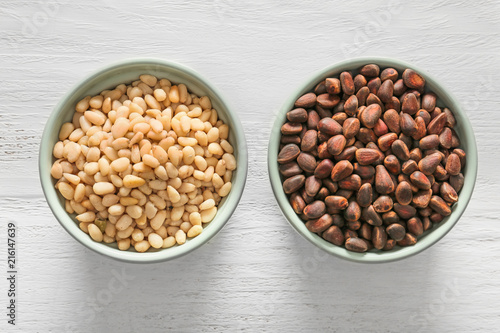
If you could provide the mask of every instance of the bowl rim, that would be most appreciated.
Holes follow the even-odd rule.
[[[44,127],[39,149],[38,165],[39,177],[43,193],[50,209],[59,223],[73,238],[86,247],[97,253],[123,262],[136,263],[153,263],[171,260],[189,253],[205,244],[217,234],[226,224],[234,212],[242,196],[246,182],[248,171],[248,156],[247,145],[243,127],[238,115],[230,105],[219,90],[209,81],[205,77],[189,67],[174,61],[151,57],[140,57],[119,60],[100,67],[82,78],[70,88],[53,108]],[[138,65],[145,66],[145,72],[160,68],[168,70],[177,70],[200,83],[206,95],[217,97],[223,109],[228,111],[223,113],[232,123],[232,130],[238,146],[238,177],[234,183],[227,199],[232,198],[230,202],[224,202],[224,210],[218,212],[215,218],[211,221],[210,228],[205,228],[203,233],[182,245],[150,252],[141,253],[128,251],[122,251],[111,247],[106,244],[95,242],[86,234],[80,230],[76,222],[59,204],[56,191],[53,187],[50,172],[43,163],[43,156],[49,155],[52,157],[52,147],[48,147],[50,139],[51,131],[55,126],[56,120],[63,112],[65,106],[73,95],[83,86],[109,72],[120,69]]]
[[[365,263],[382,263],[400,260],[417,254],[432,246],[445,236],[456,224],[464,212],[472,196],[477,175],[478,163],[477,146],[472,126],[468,117],[456,98],[442,85],[433,76],[413,65],[401,60],[387,57],[368,57],[353,58],[335,63],[315,72],[304,81],[288,96],[276,115],[269,142],[268,151],[268,174],[273,192],[282,213],[290,225],[303,237],[311,243],[332,255],[352,262]],[[390,251],[370,251],[363,253],[351,252],[342,247],[331,244],[306,229],[304,223],[290,206],[288,199],[283,190],[276,158],[278,153],[281,133],[280,129],[286,118],[286,112],[291,110],[296,99],[311,90],[316,84],[329,75],[336,75],[345,70],[355,70],[364,65],[373,63],[383,67],[408,68],[418,71],[426,80],[426,84],[434,86],[433,91],[439,90],[438,98],[448,99],[447,107],[451,108],[455,117],[459,118],[464,133],[461,137],[461,148],[467,143],[468,148],[467,153],[466,175],[464,181],[459,200],[452,209],[452,214],[444,219],[436,229],[432,229],[424,233],[425,237],[419,240],[414,246],[400,247]]]

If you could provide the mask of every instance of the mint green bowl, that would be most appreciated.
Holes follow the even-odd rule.
[[[379,263],[399,260],[416,254],[430,247],[446,235],[458,221],[463,213],[472,195],[476,178],[478,161],[476,143],[472,127],[465,113],[460,106],[459,102],[433,78],[420,69],[402,61],[386,58],[366,57],[368,58],[358,58],[341,62],[326,68],[316,73],[306,81],[285,101],[276,118],[269,143],[268,154],[268,163],[269,175],[273,191],[282,212],[294,229],[305,238],[318,247],[335,256],[351,261],[365,263]],[[391,67],[397,69],[400,75],[405,68],[412,68],[426,78],[426,89],[435,92],[438,97],[438,106],[446,106],[452,110],[457,121],[455,129],[461,141],[461,147],[467,153],[467,161],[464,172],[464,185],[459,195],[459,200],[452,208],[452,214],[419,237],[417,242],[414,246],[404,247],[397,246],[389,251],[382,251],[373,249],[365,253],[355,253],[327,242],[319,236],[308,231],[304,223],[293,210],[282,188],[282,184],[277,161],[281,134],[280,129],[286,118],[286,113],[294,107],[295,100],[302,95],[313,90],[316,85],[325,78],[335,76],[344,71],[352,71],[355,75],[361,66],[372,63],[377,64],[382,68]]]
[[[39,171],[42,188],[48,204],[56,218],[66,231],[83,245],[94,251],[112,258],[124,261],[138,263],[149,263],[169,260],[184,255],[206,243],[219,232],[226,223],[236,208],[243,192],[247,174],[247,147],[243,129],[235,111],[230,108],[219,91],[207,80],[191,69],[179,64],[164,60],[148,59],[131,59],[112,64],[97,71],[85,78],[66,94],[54,109],[45,126],[40,146],[39,159]],[[213,106],[218,112],[219,118],[229,125],[230,131],[229,140],[234,147],[237,167],[233,174],[232,183],[232,189],[229,195],[223,199],[215,218],[204,229],[200,235],[192,239],[187,240],[185,244],[166,249],[150,250],[144,253],[138,253],[132,247],[127,251],[121,251],[117,249],[116,243],[110,244],[94,242],[88,235],[81,231],[74,217],[65,211],[63,197],[54,189],[55,181],[50,174],[51,166],[54,160],[52,153],[53,146],[58,140],[59,129],[64,122],[71,121],[76,103],[85,96],[97,94],[106,89],[113,88],[122,83],[129,83],[137,79],[142,74],[152,74],[159,78],[166,78],[175,83],[184,83],[190,91],[200,96],[205,95],[209,96]]]

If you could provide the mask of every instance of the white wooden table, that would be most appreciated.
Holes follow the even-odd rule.
[[[496,1],[457,2],[445,0],[413,4],[400,0],[390,4],[380,1],[238,1],[234,0],[156,1],[147,4],[136,1],[50,1],[0,0],[0,209],[0,263],[0,332],[155,332],[164,330],[198,332],[307,332],[322,331],[357,332],[498,332],[500,321],[500,242],[499,235],[500,163],[500,123],[498,74],[500,70],[500,3]],[[473,125],[479,151],[480,166],[474,196],[460,222],[442,241],[423,253],[403,261],[377,265],[352,264],[321,252],[293,231],[279,211],[267,177],[266,151],[274,116],[284,100],[312,72],[349,57],[368,55],[395,57],[412,63],[438,78],[461,101]],[[199,71],[223,92],[242,120],[249,146],[249,177],[240,205],[226,227],[202,249],[174,261],[150,265],[122,264],[89,251],[72,239],[56,221],[45,202],[39,183],[37,165],[38,146],[45,122],[57,101],[79,80],[101,66],[127,57],[157,57],[178,61]],[[16,327],[7,324],[7,222],[17,223],[18,274]]]

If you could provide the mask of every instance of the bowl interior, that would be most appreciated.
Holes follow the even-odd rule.
[[[217,233],[227,221],[235,209],[242,194],[246,179],[247,169],[247,149],[243,130],[237,115],[231,111],[221,95],[208,81],[192,70],[179,64],[156,59],[134,59],[118,63],[99,70],[76,85],[60,102],[53,111],[45,127],[40,147],[39,166],[40,177],[43,190],[49,205],[54,214],[63,227],[76,239],[87,247],[100,253],[121,260],[136,262],[155,262],[174,258],[189,252],[205,243]],[[216,216],[213,221],[205,226],[202,234],[192,239],[188,239],[185,244],[166,249],[156,250],[152,249],[144,253],[136,253],[132,246],[128,251],[121,251],[117,249],[116,243],[108,244],[95,242],[86,234],[80,230],[74,216],[67,214],[64,208],[64,199],[54,187],[56,182],[50,175],[51,166],[55,159],[52,155],[52,148],[58,140],[59,129],[64,122],[71,121],[76,103],[87,95],[95,95],[106,89],[113,88],[122,83],[127,84],[137,79],[142,74],[152,74],[159,78],[166,78],[175,84],[183,83],[187,86],[189,91],[199,96],[206,95],[210,97],[213,107],[217,110],[219,117],[230,127],[229,140],[233,146],[238,167],[233,173],[231,193],[221,202]]]
[[[427,74],[414,66],[398,60],[383,58],[359,58],[342,62],[326,68],[315,74],[295,91],[285,102],[279,112],[272,131],[268,152],[268,165],[271,184],[279,205],[283,213],[292,226],[304,237],[317,246],[334,255],[351,261],[372,263],[398,260],[418,253],[434,244],[453,228],[463,213],[472,195],[477,173],[477,152],[474,134],[470,122],[456,99],[440,85],[437,81]],[[280,130],[281,126],[286,120],[286,113],[294,107],[295,100],[302,95],[313,90],[317,83],[328,77],[337,77],[342,71],[352,71],[353,76],[357,74],[360,67],[373,62],[382,68],[393,67],[401,74],[404,69],[412,68],[426,78],[426,91],[432,91],[438,95],[437,106],[446,106],[453,112],[457,122],[455,129],[461,141],[461,148],[467,153],[467,162],[463,172],[465,178],[464,185],[459,195],[459,200],[452,208],[452,214],[419,237],[418,241],[414,246],[404,247],[397,246],[389,251],[374,250],[364,253],[356,253],[334,245],[307,230],[304,223],[292,209],[287,197],[282,188],[282,183],[277,161],[281,134]]]

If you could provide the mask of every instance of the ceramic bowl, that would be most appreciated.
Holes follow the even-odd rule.
[[[39,171],[42,188],[48,204],[56,218],[66,231],[83,245],[94,251],[112,258],[129,262],[143,263],[156,262],[172,259],[183,255],[203,245],[218,233],[230,218],[240,200],[245,184],[247,173],[247,148],[242,126],[234,109],[230,108],[220,92],[207,80],[193,70],[177,63],[158,59],[131,59],[112,64],[97,71],[83,79],[67,93],[53,110],[46,124],[40,145],[39,162]],[[229,125],[230,131],[229,139],[235,150],[234,154],[238,165],[233,174],[232,183],[232,189],[229,195],[222,200],[215,218],[205,226],[203,231],[199,236],[187,240],[185,244],[159,250],[151,249],[143,253],[136,252],[132,247],[127,251],[118,251],[116,243],[108,244],[95,242],[80,229],[73,214],[68,214],[64,207],[64,199],[54,187],[55,181],[50,174],[51,165],[55,161],[51,151],[58,140],[58,134],[62,124],[72,119],[76,103],[87,95],[95,95],[106,89],[113,88],[122,83],[129,83],[137,79],[142,74],[152,74],[159,78],[166,78],[175,83],[184,83],[190,91],[199,96],[206,95],[210,97],[213,106],[218,112],[219,118]]]
[[[477,166],[478,162],[476,144],[472,127],[465,113],[462,109],[459,102],[436,80],[417,67],[399,60],[384,58],[359,58],[341,62],[328,67],[318,72],[302,83],[298,87],[285,101],[278,114],[273,127],[268,150],[268,166],[271,185],[280,208],[282,212],[293,228],[311,243],[335,256],[355,262],[370,263],[388,262],[405,258],[418,253],[430,247],[446,235],[455,225],[462,215],[472,195],[477,173]],[[337,77],[342,71],[352,71],[354,77],[362,66],[371,63],[379,65],[381,69],[391,67],[397,69],[400,74],[407,68],[413,69],[422,75],[426,80],[426,90],[435,92],[438,97],[437,106],[446,106],[452,110],[457,122],[455,129],[461,141],[461,147],[467,153],[467,162],[463,172],[465,179],[463,187],[459,194],[459,200],[452,208],[452,214],[419,237],[416,245],[405,247],[397,246],[389,251],[382,251],[373,249],[365,253],[357,253],[349,251],[342,247],[337,246],[326,241],[316,234],[310,232],[300,218],[293,210],[285,193],[282,188],[282,179],[279,172],[277,158],[279,150],[281,134],[280,130],[281,126],[286,120],[286,113],[292,109],[297,98],[308,92],[312,91],[318,83],[328,77]]]

